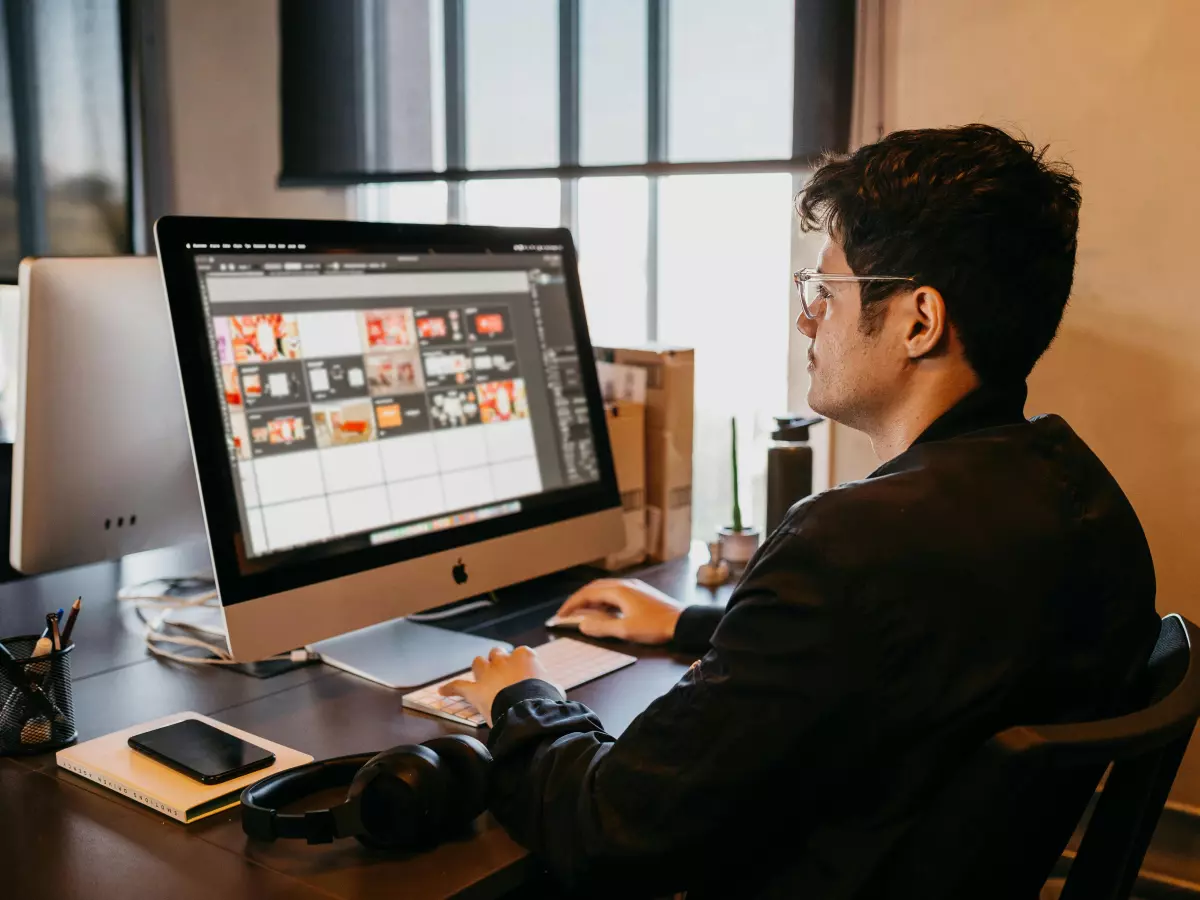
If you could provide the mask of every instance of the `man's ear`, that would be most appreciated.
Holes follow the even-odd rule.
[[[944,343],[949,338],[950,326],[943,297],[937,289],[922,285],[907,296],[903,304],[907,320],[906,348],[910,359],[918,359],[935,354],[946,347]]]

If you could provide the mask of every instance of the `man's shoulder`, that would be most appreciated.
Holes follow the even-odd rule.
[[[783,537],[795,536],[827,546],[832,553],[853,545],[856,560],[871,555],[872,547],[889,556],[905,545],[962,528],[985,527],[992,518],[1021,523],[1023,532],[1031,535],[1042,527],[1057,533],[1080,501],[1108,508],[1125,505],[1125,497],[1107,469],[1061,417],[1045,415],[1025,423],[984,429],[951,439],[918,444],[863,479],[842,484],[795,504],[780,527]],[[890,551],[873,542],[886,537]]]
[[[943,503],[937,481],[924,470],[913,470],[890,475],[876,476],[844,483],[804,499],[790,509],[774,536],[777,542],[794,546],[800,544],[813,548],[830,564],[848,555],[859,565],[881,548],[879,540],[882,536],[893,535],[902,540],[905,536],[916,537],[912,530],[916,520],[925,516],[931,506]]]

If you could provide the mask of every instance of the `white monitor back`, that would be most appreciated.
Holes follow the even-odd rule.
[[[0,285],[0,443],[14,443],[16,434],[18,386],[20,381],[18,369],[20,318],[20,292],[17,285]]]
[[[10,562],[20,572],[35,573],[121,557],[127,554],[206,539],[175,359],[175,345],[158,262],[154,257],[24,260],[20,268],[19,381],[13,459]]]

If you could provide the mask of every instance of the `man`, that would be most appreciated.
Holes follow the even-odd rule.
[[[691,897],[782,896],[826,900],[894,896],[884,873],[938,786],[991,735],[1013,725],[1086,720],[1115,713],[1131,693],[1159,632],[1151,554],[1135,514],[1111,475],[1061,418],[1024,419],[1025,379],[1058,330],[1073,278],[1080,196],[1076,179],[1029,144],[986,125],[897,133],[819,168],[797,202],[802,227],[828,233],[817,270],[797,273],[805,310],[797,325],[809,338],[810,406],[819,413],[868,434],[883,464],[864,481],[841,486],[798,503],[752,561],[719,621],[709,609],[687,609],[639,582],[600,581],[568,600],[560,614],[594,609],[582,632],[649,644],[669,642],[705,655],[616,740],[584,705],[563,699],[528,648],[475,661],[474,680],[450,686],[491,716],[494,766],[493,811],[518,840],[535,850],[563,881],[610,897],[686,889]]]

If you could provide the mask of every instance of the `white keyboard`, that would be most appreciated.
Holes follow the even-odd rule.
[[[547,680],[569,690],[634,663],[636,657],[568,638],[560,638],[535,648],[539,659],[548,672]],[[441,685],[470,673],[459,674],[427,686],[403,696],[402,706],[478,728],[486,723],[484,715],[462,697],[455,696],[443,697],[437,692]]]

